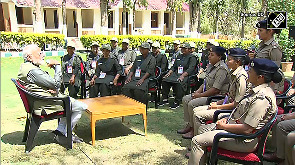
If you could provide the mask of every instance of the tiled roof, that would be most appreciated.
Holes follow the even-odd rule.
[[[66,3],[66,7],[69,8],[100,8],[100,0],[67,0]],[[148,4],[147,8],[143,7],[136,7],[137,10],[146,10],[144,9],[153,10],[166,10],[167,6],[167,0],[148,0]],[[41,0],[41,3],[42,7],[61,7],[62,3],[62,0]],[[13,0],[17,6],[30,7],[34,6],[34,0]],[[109,6],[114,7],[112,6],[116,6],[123,0],[114,0],[114,2],[113,3],[109,2]],[[183,11],[189,11],[189,5],[186,3],[184,3],[183,6]]]

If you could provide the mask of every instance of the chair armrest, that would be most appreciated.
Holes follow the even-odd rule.
[[[216,110],[214,113],[213,122],[215,123],[218,119],[219,114],[224,113],[230,113],[233,111],[231,110]]]
[[[295,111],[295,105],[287,105],[286,107],[285,105],[284,112],[285,114],[290,112],[290,109],[294,108],[293,111]]]
[[[283,95],[276,95],[276,99],[289,99],[295,96],[295,94],[293,94],[289,96]]]

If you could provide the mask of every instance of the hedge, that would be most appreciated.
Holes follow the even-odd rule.
[[[0,39],[1,43],[7,43],[11,44],[15,43],[19,46],[17,47],[20,48],[26,45],[31,44],[33,43],[38,45],[41,48],[43,48],[48,44],[52,46],[59,47],[63,47],[65,43],[64,39],[65,37],[64,35],[60,34],[54,34],[44,33],[40,34],[36,33],[26,33],[8,32],[1,32],[0,35]]]
[[[172,46],[174,40],[180,40],[181,43],[186,42],[192,41],[196,43],[196,48],[200,50],[204,48],[205,48],[207,39],[187,38],[174,38],[166,36],[160,36],[140,35],[137,36],[131,35],[83,35],[80,39],[82,43],[85,48],[90,48],[92,43],[93,42],[97,42],[101,45],[105,44],[110,43],[110,39],[113,37],[117,37],[119,42],[120,47],[122,40],[127,37],[130,41],[130,45],[132,48],[136,48],[141,45],[141,43],[146,41],[150,39],[154,41],[158,41],[161,45],[161,49],[165,49],[167,45],[168,46]],[[226,48],[240,47],[244,49],[248,49],[249,47],[254,46],[257,48],[260,41],[258,40],[217,40],[219,39],[215,40],[217,42],[222,46]]]

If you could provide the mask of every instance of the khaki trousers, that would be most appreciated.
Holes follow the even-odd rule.
[[[215,123],[212,123],[212,124],[201,126],[199,132],[203,133],[192,138],[191,148],[192,147],[191,153],[188,164],[191,165],[205,165],[207,162],[207,156],[205,152],[207,146],[212,146],[214,137],[217,133],[228,133],[227,131],[223,130],[215,130]],[[253,139],[252,141],[246,141],[248,142],[233,139],[231,138],[223,138],[225,139],[221,139],[218,146],[221,148],[233,151],[240,152],[253,152],[256,148],[258,141],[257,139]]]
[[[200,106],[205,105],[207,101],[207,97],[202,97],[194,99],[191,96],[191,94],[184,96],[182,99],[184,114],[184,121],[189,124],[190,127],[192,127],[194,126],[193,117],[193,112],[194,114],[193,110],[194,108]]]
[[[286,153],[285,156],[285,165],[295,165],[295,130],[291,132],[287,135],[286,139],[288,140],[286,140],[285,153]]]

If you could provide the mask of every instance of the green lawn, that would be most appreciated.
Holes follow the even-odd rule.
[[[84,139],[85,143],[78,144],[74,144],[72,150],[67,150],[63,147],[55,143],[51,131],[55,129],[57,125],[57,120],[50,121],[42,123],[34,141],[35,148],[28,154],[24,154],[25,145],[22,141],[23,132],[24,130],[26,113],[18,93],[10,78],[16,78],[19,67],[23,60],[22,58],[1,58],[1,164],[72,164],[91,164],[91,162],[84,153],[96,164],[105,164],[109,165],[116,164],[161,164],[174,165],[187,164],[187,159],[183,156],[186,152],[186,147],[190,144],[189,140],[182,139],[176,132],[176,130],[183,127],[183,112],[181,107],[176,110],[170,110],[167,106],[160,109],[155,109],[151,103],[148,112],[148,134],[145,138],[142,117],[139,115],[126,117],[123,124],[119,118],[99,121],[96,124],[96,139],[95,146],[91,146],[91,136],[90,121],[84,113],[76,128],[76,134]],[[53,70],[45,69],[53,75]],[[231,163],[221,162],[217,164],[229,164]],[[49,57],[56,59],[60,57]],[[292,76],[292,72],[287,74]]]

